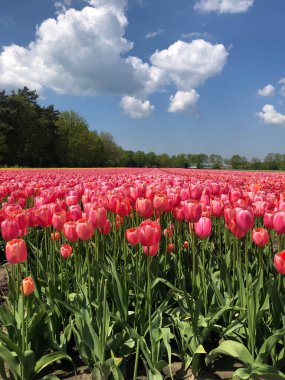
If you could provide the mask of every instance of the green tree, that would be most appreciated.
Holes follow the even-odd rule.
[[[10,95],[6,95],[4,91],[0,93],[0,156],[3,164],[11,165],[34,166],[49,166],[55,162],[54,148],[54,143],[56,139],[56,128],[55,123],[59,113],[51,106],[46,108],[40,107],[37,103],[38,96],[36,91],[30,91],[27,87],[20,89],[17,92],[13,91]]]
[[[59,166],[76,167],[80,167],[97,166],[103,150],[101,140],[96,131],[89,131],[88,125],[84,118],[83,118],[73,111],[63,111],[60,115],[56,123],[58,130],[57,147],[57,151],[59,159]]]

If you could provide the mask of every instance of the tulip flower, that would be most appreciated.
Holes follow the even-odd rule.
[[[139,242],[139,232],[138,228],[131,228],[127,229],[125,234],[127,242],[130,244],[134,246],[138,244]]]
[[[73,248],[68,244],[65,244],[61,246],[60,251],[61,256],[65,259],[67,259],[71,256]]]
[[[285,233],[285,211],[279,211],[277,212],[276,212],[273,218],[273,227],[275,231],[279,234],[281,234]]]
[[[27,250],[25,241],[21,239],[13,239],[6,244],[5,251],[7,261],[11,264],[19,264],[25,262],[27,259]]]
[[[253,227],[254,223],[254,219],[253,215],[249,210],[245,210],[240,208],[236,208],[235,211],[235,219],[237,227],[243,231],[245,233],[247,233]]]
[[[144,254],[145,254],[149,256],[156,256],[156,255],[158,251],[158,245],[155,245],[151,246],[143,246],[143,250]]]
[[[267,230],[263,228],[257,228],[252,231],[252,239],[255,244],[260,247],[264,247],[269,241],[269,235]]]
[[[153,213],[153,204],[151,200],[150,199],[138,198],[136,201],[136,210],[140,216],[146,219],[151,217]]]
[[[198,221],[202,215],[202,208],[200,203],[197,202],[199,201],[185,201],[183,211],[184,209],[184,216],[186,221],[189,222],[195,223],[198,222]]]
[[[94,231],[92,223],[83,219],[79,219],[77,222],[76,227],[76,232],[78,236],[81,240],[87,240],[91,239],[92,236]]]
[[[161,228],[158,222],[149,220],[145,220],[147,221],[142,222],[139,227],[139,231],[140,241],[143,246],[153,246],[158,245],[161,235]]]
[[[71,221],[64,223],[63,228],[63,233],[66,238],[71,242],[73,243],[78,240],[79,237],[76,230],[77,224],[75,221]]]
[[[23,279],[22,284],[20,288],[20,289],[24,296],[28,296],[32,294],[33,293],[35,289],[35,285],[33,280],[32,277],[27,277]]]
[[[2,236],[5,241],[8,241],[17,238],[19,235],[19,227],[17,222],[16,221],[8,220],[4,220],[1,224],[1,230]]]
[[[201,217],[198,222],[194,224],[195,232],[197,236],[204,239],[211,235],[212,225],[211,219],[210,219],[206,217]]]
[[[285,250],[282,251],[274,255],[274,265],[277,271],[282,274],[284,275],[285,273]]]

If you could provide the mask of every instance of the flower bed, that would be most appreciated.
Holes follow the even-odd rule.
[[[8,276],[8,293],[0,309],[0,375],[5,379],[9,378],[7,368],[14,379],[57,378],[43,372],[53,363],[60,361],[72,362],[71,349],[75,346],[80,358],[90,370],[93,379],[134,379],[143,372],[149,379],[162,379],[163,373],[168,367],[170,379],[172,375],[172,362],[181,361],[185,372],[190,366],[194,375],[221,356],[229,356],[243,365],[235,371],[236,378],[284,379],[284,326],[285,222],[285,174],[173,169],[43,169],[28,170],[4,170],[0,172],[1,223],[2,245],[9,265]]]

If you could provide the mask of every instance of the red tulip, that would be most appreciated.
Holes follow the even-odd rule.
[[[5,241],[8,241],[17,238],[19,235],[19,227],[17,222],[16,221],[8,220],[4,220],[1,224],[1,230],[2,236]]]
[[[282,251],[274,255],[274,265],[277,271],[282,274],[285,274],[285,250]]]
[[[79,219],[77,222],[76,227],[76,232],[78,236],[81,240],[87,240],[91,239],[92,236],[94,231],[92,223],[83,219]]]
[[[153,199],[153,205],[154,209],[158,211],[160,213],[164,211],[164,208],[166,204],[166,195],[164,194],[156,194]]]
[[[195,223],[198,222],[198,221],[202,215],[202,209],[201,204],[196,201],[185,201],[184,204],[184,217],[187,222]]]
[[[68,259],[71,256],[73,248],[68,244],[65,244],[61,246],[60,251],[61,255],[64,259]]]
[[[125,234],[126,238],[126,239],[130,244],[134,246],[138,244],[139,242],[139,232],[138,228],[130,228],[128,229],[127,229]]]
[[[257,228],[252,231],[252,239],[254,243],[258,246],[263,247],[269,242],[269,235],[267,230],[263,228]]]
[[[110,233],[111,227],[111,223],[109,219],[107,219],[104,226],[100,228],[99,229],[100,233],[106,235]]]
[[[269,210],[267,211],[266,211],[263,218],[263,222],[265,227],[271,229],[273,229],[273,222],[274,212]]]
[[[144,254],[148,255],[149,256],[155,256],[157,254],[158,250],[158,245],[155,245],[151,246],[143,246],[143,250]]]
[[[19,264],[25,262],[27,259],[27,250],[25,241],[21,239],[13,239],[6,244],[5,252],[7,261],[11,264]]]
[[[168,253],[172,252],[175,248],[174,243],[169,243],[167,246],[167,251]]]
[[[52,217],[52,223],[53,227],[57,230],[62,230],[63,226],[66,221],[66,213],[65,211],[61,211],[59,212],[55,212]]]
[[[64,235],[70,242],[74,242],[78,240],[78,235],[76,231],[77,223],[74,221],[71,221],[64,223],[63,227],[63,231]]]
[[[213,200],[211,204],[211,207],[212,215],[216,217],[220,217],[223,216],[224,212],[224,207],[223,203],[219,201]]]
[[[161,228],[158,222],[156,221],[147,220],[143,222],[142,222],[139,227],[139,231],[140,241],[143,246],[155,246],[159,243],[161,235]]]
[[[146,219],[151,217],[153,213],[153,204],[151,200],[149,199],[142,198],[138,198],[136,201],[136,210],[140,216]]]

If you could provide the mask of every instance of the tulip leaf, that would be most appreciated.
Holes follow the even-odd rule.
[[[219,347],[211,351],[207,357],[206,358],[206,362],[209,363],[213,361],[217,356],[221,355],[225,355],[230,356],[240,361],[246,365],[254,364],[253,363],[253,359],[250,353],[246,347],[242,344],[238,342],[230,340],[226,341],[224,341]]]
[[[72,362],[72,360],[70,356],[64,353],[60,352],[53,352],[43,356],[36,362],[35,369],[35,373],[37,374],[41,371],[46,367],[55,362],[58,360],[67,360],[71,362]]]

